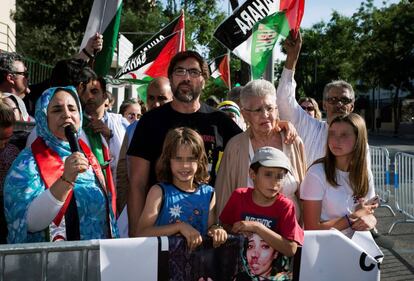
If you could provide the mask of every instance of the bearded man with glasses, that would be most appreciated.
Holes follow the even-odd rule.
[[[168,68],[168,75],[174,100],[144,114],[138,123],[128,150],[128,174],[130,181],[130,185],[127,202],[129,229],[129,237],[137,236],[137,224],[143,209],[148,188],[157,182],[155,175],[155,164],[161,153],[163,143],[167,132],[171,129],[179,127],[189,127],[197,131],[203,138],[209,164],[210,184],[214,185],[216,167],[219,163],[220,156],[229,139],[242,131],[225,113],[200,102],[200,96],[209,77],[208,63],[196,52],[192,51],[179,52],[172,60]]]

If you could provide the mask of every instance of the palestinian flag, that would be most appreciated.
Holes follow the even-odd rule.
[[[284,10],[289,29],[293,29],[297,32],[303,16],[304,8],[304,0],[247,0],[244,4],[235,9],[232,15],[222,22],[215,32],[214,37],[226,47],[232,51],[235,55],[252,66],[252,42],[253,26],[268,16]]]
[[[212,78],[217,80],[219,79],[224,83],[227,88],[231,89],[230,73],[229,60],[229,55],[225,54],[214,59],[209,65],[211,76]]]
[[[167,72],[169,63],[173,56],[179,52],[185,50],[185,40],[184,13],[182,12],[180,16],[170,23],[159,32],[135,50],[134,52],[123,66],[121,70],[117,73],[116,78],[144,79],[146,77],[150,77],[155,78],[161,76],[167,77]]]
[[[102,51],[98,53],[95,62],[94,69],[97,74],[104,77],[109,71],[112,61],[114,51],[116,47],[120,22],[122,6],[122,0],[94,0],[87,26],[81,45],[81,49],[85,47],[89,39],[97,32],[103,34],[103,47]]]

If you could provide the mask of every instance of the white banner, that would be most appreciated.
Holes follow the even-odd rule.
[[[323,280],[346,281],[352,280],[379,281],[380,277],[379,263],[382,261],[383,255],[379,248],[374,241],[370,232],[355,232],[354,236],[350,239],[337,230],[323,230],[321,231],[305,231],[305,236],[304,245],[302,249],[300,268],[300,281],[318,281]]]

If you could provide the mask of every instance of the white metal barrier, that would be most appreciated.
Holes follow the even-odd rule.
[[[375,189],[376,194],[378,194],[380,198],[380,207],[386,207],[395,217],[395,213],[391,206],[388,204],[390,199],[391,194],[390,173],[390,160],[389,153],[387,149],[382,147],[371,146],[369,147],[370,151],[371,169],[373,174]]]
[[[388,232],[389,235],[394,228],[395,225],[402,223],[414,223],[414,155],[399,152],[395,154],[394,166],[395,164],[394,173],[395,199],[395,203],[397,210],[403,214],[404,218],[400,220],[395,221],[391,226]]]

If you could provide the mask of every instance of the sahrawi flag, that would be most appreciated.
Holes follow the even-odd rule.
[[[81,45],[81,49],[85,47],[89,39],[98,32],[103,34],[103,50],[97,54],[94,67],[95,71],[98,75],[103,76],[107,74],[111,65],[115,48],[117,43],[122,7],[122,0],[94,0],[87,26]]]
[[[180,16],[173,21],[147,41],[137,48],[120,70],[116,76],[116,78],[130,79],[143,79],[146,77],[150,77],[154,78],[162,76],[167,77],[167,72],[169,63],[173,56],[179,52],[185,50],[185,34],[184,13],[182,12]]]
[[[269,61],[269,59],[272,55],[273,49],[276,43],[281,36],[286,38],[289,33],[289,25],[286,16],[286,12],[278,12],[266,17],[254,25],[252,36],[251,55],[251,63],[252,75],[253,79],[259,79],[264,72]]]
[[[281,30],[285,30],[283,27],[287,23],[287,29],[293,29],[297,33],[303,16],[304,8],[304,0],[247,0],[243,5],[234,10],[233,14],[226,19],[215,31],[214,37],[241,59],[255,68],[253,64],[261,61],[261,59],[253,56],[262,56],[264,53],[260,51],[258,52],[252,50],[253,45],[253,28],[257,23],[278,12],[284,11],[285,16],[280,18],[283,24],[278,24],[281,29],[276,34],[280,34]],[[269,40],[265,40],[264,36],[276,36],[275,33],[265,35],[269,31],[269,27],[261,26],[264,28],[262,34],[256,33],[261,36],[258,43],[268,46]],[[269,18],[264,21],[275,22]],[[275,27],[273,23],[269,25]],[[274,45],[273,43],[272,50]]]
[[[224,83],[226,87],[231,88],[230,76],[229,61],[229,55],[225,54],[214,59],[209,65],[211,76],[211,77],[217,81],[217,80],[222,82],[219,83]]]

